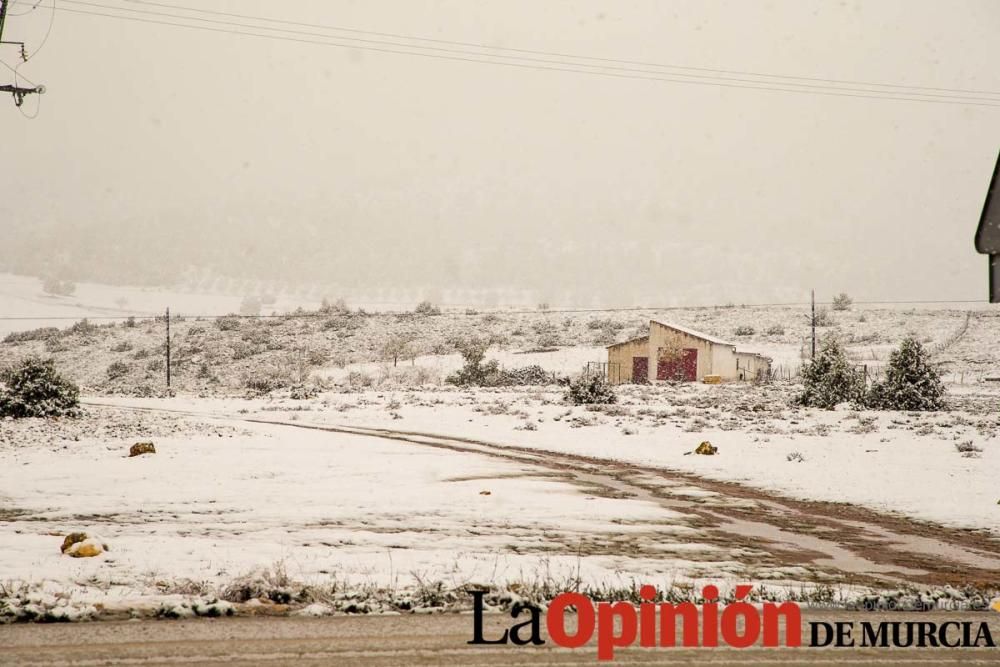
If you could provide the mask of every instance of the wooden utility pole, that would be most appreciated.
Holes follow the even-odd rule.
[[[811,359],[815,360],[816,350],[816,317],[815,296],[815,292],[814,288],[811,292]]]
[[[168,389],[171,385],[171,349],[170,326],[170,311],[168,306],[166,309],[166,383]]]
[[[2,39],[4,24],[6,16],[7,8],[8,3],[7,0],[0,0],[0,43],[2,43]]]
[[[44,86],[39,86],[28,88],[15,85],[0,85],[0,92],[10,92],[14,97],[15,105],[19,107],[22,105],[24,97],[29,94],[43,94],[45,90]],[[20,42],[3,42],[3,32],[9,0],[0,0],[0,45],[7,44],[17,45],[21,47],[21,57],[23,61],[27,61],[27,56],[24,49],[24,43]]]

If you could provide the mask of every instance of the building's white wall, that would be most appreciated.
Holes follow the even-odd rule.
[[[633,357],[638,357],[648,356],[648,337],[645,337],[613,346],[608,348],[609,376],[608,381],[615,383],[626,383],[635,380],[632,376],[633,368]],[[611,364],[620,364],[620,378],[610,376]]]
[[[732,345],[713,345],[713,369],[712,374],[720,375],[723,380],[733,380],[737,378],[737,369],[735,349]]]
[[[744,379],[750,380],[755,378],[760,371],[769,371],[771,359],[754,353],[737,352],[736,356],[740,373]]]
[[[692,348],[698,351],[696,378],[699,382],[707,375],[719,375],[725,381],[739,380],[742,374],[749,379],[755,376],[759,370],[769,368],[771,360],[753,353],[737,352],[733,345],[716,343],[673,329],[666,325],[650,321],[649,336],[620,344],[608,348],[608,362],[620,364],[622,382],[632,382],[633,357],[647,357],[647,379],[655,381],[659,354],[661,350],[675,348]]]

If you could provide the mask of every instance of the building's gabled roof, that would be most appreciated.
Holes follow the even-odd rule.
[[[688,335],[697,338],[710,342],[714,344],[730,346],[735,348],[735,344],[704,333],[682,326],[654,319],[650,322],[656,324],[681,332]]]
[[[606,349],[610,349],[616,347],[634,343],[645,340],[649,339],[649,335],[644,335],[646,336],[641,336],[607,346],[606,345]]]

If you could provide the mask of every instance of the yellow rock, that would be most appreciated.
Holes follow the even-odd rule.
[[[93,557],[99,555],[108,549],[98,538],[92,537],[82,532],[75,532],[66,536],[63,542],[61,549],[62,553],[76,558],[83,557]]]
[[[75,558],[86,557],[94,557],[100,555],[104,550],[100,544],[92,541],[87,541],[75,546],[68,551],[68,555]]]
[[[129,457],[133,457],[145,454],[155,454],[156,452],[153,442],[139,442],[131,445],[129,452]]]
[[[713,455],[718,452],[718,448],[714,446],[708,441],[703,441],[694,451],[695,454],[706,455]]]
[[[991,602],[991,608],[995,611],[1000,612],[1000,598],[997,598]]]
[[[66,553],[71,546],[77,543],[82,542],[88,539],[88,535],[86,533],[78,532],[74,532],[66,536],[62,544],[61,549],[62,553]]]

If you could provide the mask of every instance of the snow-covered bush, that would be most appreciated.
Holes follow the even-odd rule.
[[[71,296],[75,293],[76,287],[75,283],[69,280],[61,280],[53,277],[49,277],[43,280],[43,289],[45,293],[60,296]]]
[[[864,392],[864,379],[855,367],[851,365],[839,341],[834,336],[829,336],[823,340],[815,359],[803,367],[802,372],[804,391],[796,400],[802,405],[830,409],[842,402],[862,400]]]
[[[120,360],[116,360],[109,365],[107,371],[107,376],[109,380],[113,380],[121,378],[127,375],[131,371],[131,366],[127,363]]]
[[[414,310],[415,314],[427,316],[435,316],[441,314],[441,309],[428,301],[423,301],[416,306]]]
[[[825,309],[821,308],[816,310],[815,316],[814,318],[815,326],[820,327],[826,327],[833,326],[834,322],[828,311]]]
[[[867,396],[866,404],[873,409],[915,411],[938,410],[944,408],[944,397],[945,389],[938,371],[930,362],[928,353],[916,338],[909,336],[902,341],[899,348],[891,353],[884,380],[873,385]]]
[[[747,325],[739,325],[734,331],[734,335],[739,336],[747,336],[754,335],[755,331],[754,327]]]
[[[235,315],[226,315],[215,319],[214,323],[217,329],[221,331],[232,331],[240,329],[242,322],[241,318]]]
[[[466,339],[461,339],[455,342],[455,346],[463,357],[464,363],[463,368],[447,377],[445,381],[450,384],[461,386],[482,386],[491,384],[489,378],[496,375],[499,371],[499,364],[494,360],[482,363],[489,346],[489,342],[481,338],[473,337]]]
[[[75,415],[79,405],[79,390],[76,385],[62,377],[56,370],[52,360],[38,357],[28,357],[13,367],[0,371],[0,417],[24,418]]]
[[[617,397],[611,385],[607,383],[603,375],[597,374],[583,374],[571,381],[565,398],[575,405],[600,404],[612,404],[617,401]]]
[[[35,341],[45,341],[58,336],[60,332],[58,328],[52,327],[43,327],[37,329],[22,331],[17,331],[7,334],[3,340],[4,343],[16,344]]]
[[[832,305],[833,310],[840,311],[849,310],[853,302],[853,301],[849,295],[845,293],[841,293],[833,298]]]

